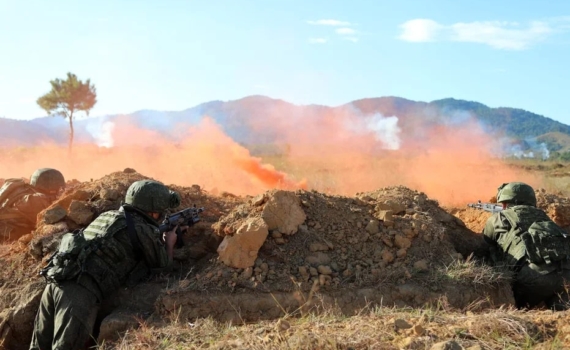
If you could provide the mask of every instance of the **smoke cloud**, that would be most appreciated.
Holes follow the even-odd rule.
[[[195,126],[176,126],[175,130],[165,133],[141,128],[127,118],[92,125],[89,130],[96,142],[75,145],[73,157],[68,157],[66,147],[53,144],[45,144],[40,147],[5,149],[0,156],[0,178],[27,177],[36,169],[42,167],[53,167],[61,170],[67,178],[88,181],[128,167],[165,183],[186,186],[197,184],[211,192],[225,191],[240,195],[255,195],[272,188],[292,190],[303,188],[333,194],[350,195],[387,186],[402,185],[421,191],[447,205],[460,205],[480,199],[485,201],[495,194],[498,184],[511,181],[524,181],[533,186],[540,186],[540,179],[512,168],[495,156],[497,142],[488,136],[474,120],[461,113],[448,124],[423,126],[419,131],[404,126],[403,117],[374,114],[367,115],[348,107],[343,109],[317,108],[310,113],[299,115],[278,106],[262,117],[237,119],[233,122],[266,138],[249,140],[249,144],[258,146],[257,156],[228,136],[212,118],[205,117]],[[281,155],[270,150],[281,149]]]

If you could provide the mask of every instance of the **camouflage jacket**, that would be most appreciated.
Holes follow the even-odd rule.
[[[527,231],[530,226],[535,222],[546,221],[551,221],[544,211],[535,207],[523,205],[517,206],[513,206],[495,214],[487,220],[483,233],[484,240],[490,245],[490,257],[493,262],[497,264],[506,264],[514,269],[520,268],[522,264],[528,263],[526,257],[526,251],[529,247],[525,246],[525,242],[517,236],[513,234],[515,229],[508,218],[518,218],[513,225],[519,227],[521,232]],[[542,273],[550,273],[558,267],[546,264],[540,264],[536,265],[531,263],[530,267]]]
[[[138,247],[133,247],[123,210],[114,210],[103,213],[84,230],[84,235],[102,235],[106,229],[113,227],[118,228],[118,231],[86,260],[81,273],[77,281],[95,294],[99,300],[107,297],[115,290],[133,279],[135,274],[140,277],[147,275],[150,269],[168,267],[169,261],[165,245],[159,230],[159,224],[149,216],[133,207],[124,205],[133,220],[135,232],[134,238]]]
[[[31,185],[26,185],[11,196],[8,206],[0,208],[0,238],[7,239],[14,237],[18,237],[31,232],[36,228],[37,215],[43,210],[50,206],[57,197],[47,195],[36,190]]]

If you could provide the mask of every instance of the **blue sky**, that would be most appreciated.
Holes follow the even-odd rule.
[[[570,87],[570,1],[503,1],[419,0],[415,1],[227,0],[162,0],[67,1],[51,0],[0,0],[0,117],[27,119],[45,115],[35,103],[36,98],[49,90],[49,80],[72,72],[82,79],[90,78],[97,88],[99,101],[90,114],[95,115],[133,112],[140,109],[180,110],[213,100],[231,100],[254,94],[261,94],[299,104],[339,105],[356,99],[389,95],[424,101],[451,97],[476,101],[495,107],[504,106],[522,108],[570,124],[569,99]]]

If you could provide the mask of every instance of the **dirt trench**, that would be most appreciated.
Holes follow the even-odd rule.
[[[463,310],[479,310],[514,304],[508,276],[490,272],[489,267],[478,263],[476,257],[485,254],[486,249],[477,226],[484,222],[486,213],[470,212],[475,221],[461,220],[463,211],[447,211],[423,193],[402,186],[385,188],[348,197],[329,195],[313,191],[268,191],[255,197],[240,197],[225,193],[214,196],[195,186],[185,188],[172,185],[182,196],[182,206],[205,206],[202,220],[185,239],[185,248],[175,251],[176,271],[157,275],[135,287],[121,289],[103,306],[100,339],[114,339],[143,320],[158,323],[172,319],[192,320],[207,317],[234,323],[254,321],[335,309],[350,315],[368,307],[386,306],[415,307],[441,304]],[[5,265],[18,267],[2,274],[0,293],[6,297],[1,300],[3,312],[0,316],[1,334],[6,349],[25,349],[29,343],[35,313],[44,284],[36,272],[56,248],[62,234],[71,229],[85,226],[101,212],[118,208],[129,184],[146,177],[132,171],[112,173],[98,180],[71,185],[59,200],[39,216],[40,224],[34,233],[13,243],[10,256],[2,258]],[[222,242],[231,249],[219,251]]]

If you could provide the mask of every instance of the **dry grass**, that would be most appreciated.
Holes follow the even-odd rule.
[[[298,318],[287,317],[273,321],[264,321],[253,324],[235,325],[220,323],[208,318],[189,322],[177,320],[154,326],[142,322],[138,329],[129,331],[115,343],[100,344],[100,349],[285,349],[401,349],[428,349],[435,343],[454,339],[466,348],[477,345],[485,349],[568,349],[570,334],[568,327],[564,328],[570,319],[569,312],[554,313],[547,311],[524,312],[511,309],[500,309],[485,313],[462,313],[442,308],[404,309],[379,307],[363,309],[358,316],[346,317],[333,310],[317,315],[311,314]],[[403,329],[395,326],[403,321],[410,327]]]
[[[441,268],[438,272],[442,275],[456,282],[466,284],[486,286],[493,285],[500,285],[511,282],[513,277],[512,272],[507,267],[499,266],[490,266],[476,260],[470,255],[466,260],[455,260],[450,264]]]

